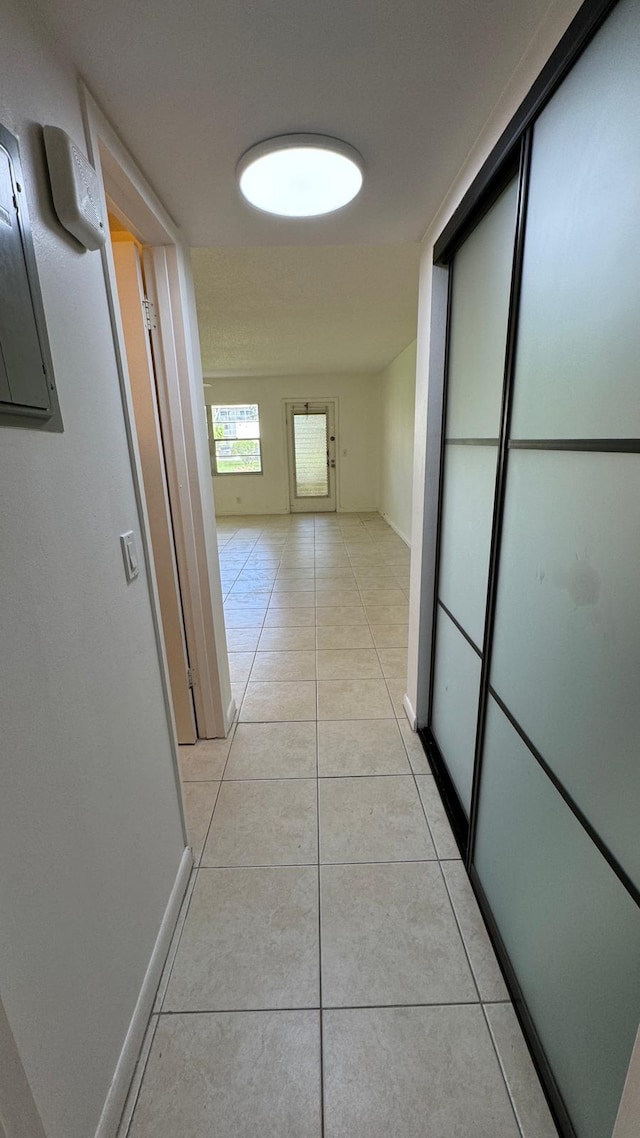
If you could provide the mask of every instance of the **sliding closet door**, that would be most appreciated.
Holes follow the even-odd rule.
[[[517,183],[510,183],[456,254],[452,274],[446,416],[435,651],[430,726],[467,818],[470,810],[493,511],[517,204]]]
[[[548,1062],[579,1138],[610,1138],[640,1014],[640,308],[640,2],[622,0],[537,120],[534,128],[502,530],[476,834],[473,862]]]

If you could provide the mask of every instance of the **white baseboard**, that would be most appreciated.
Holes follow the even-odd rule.
[[[155,996],[189,879],[193,862],[192,850],[187,846],[184,851],[165,911],[112,1080],[95,1134],[95,1138],[113,1138],[116,1134],[150,1015],[153,1009]]]
[[[350,508],[339,506],[336,509],[336,513],[341,514],[379,513],[377,506],[372,505],[370,506],[361,506]]]
[[[417,716],[412,704],[407,694],[403,695],[403,707],[412,731],[415,731],[417,727]]]
[[[407,545],[410,550],[411,548],[411,541],[398,527],[389,517],[389,516],[381,511],[379,511],[383,518],[390,527],[402,540]]]
[[[227,708],[225,715],[225,736],[229,734],[236,718],[237,710],[237,706],[234,698],[232,697]]]

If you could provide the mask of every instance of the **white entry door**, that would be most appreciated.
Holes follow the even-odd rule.
[[[336,462],[335,415],[335,403],[286,403],[290,498],[290,508],[292,512],[329,512],[336,510],[335,471]]]

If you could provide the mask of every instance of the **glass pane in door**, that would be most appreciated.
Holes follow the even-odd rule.
[[[489,701],[480,794],[475,866],[543,1047],[579,1138],[610,1138],[637,1028],[640,1009],[640,911],[495,701]]]
[[[312,412],[307,414],[293,413],[293,426],[295,487],[295,496],[313,498],[329,496],[329,481],[327,455],[328,437],[326,412]]]

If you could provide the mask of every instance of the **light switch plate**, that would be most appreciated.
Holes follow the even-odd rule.
[[[139,575],[139,566],[137,550],[133,530],[120,535],[120,540],[125,570],[125,574],[126,578],[129,583],[136,579]]]

